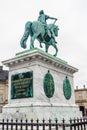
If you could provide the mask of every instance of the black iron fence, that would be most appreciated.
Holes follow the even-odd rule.
[[[87,130],[87,118],[85,118],[77,119],[79,118],[71,120],[70,118],[69,122],[67,122],[63,119],[59,124],[59,122],[56,118],[54,121],[50,119],[47,121],[43,119],[44,120],[40,121],[39,120],[38,118],[35,122],[32,118],[29,122],[26,118],[25,122],[24,120],[17,120],[17,119],[15,120],[11,119],[13,120],[6,119],[8,120],[2,119],[4,120],[0,120],[0,130]]]

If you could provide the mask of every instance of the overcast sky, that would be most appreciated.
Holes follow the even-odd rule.
[[[87,0],[0,0],[0,65],[2,65],[1,61],[3,61],[14,57],[17,52],[23,51],[23,50],[20,46],[20,40],[23,34],[24,30],[24,26],[27,21],[33,21],[37,20],[39,13],[40,10],[43,9],[45,13],[45,14],[58,18],[58,20],[55,24],[59,26],[59,36],[55,40],[59,43],[57,44],[59,51],[57,57],[58,57],[66,61],[72,66],[78,68],[79,70],[78,72],[74,74],[74,87],[78,86],[79,87],[83,87],[85,84],[87,88]],[[27,45],[29,48],[29,42],[28,40]],[[35,46],[37,47],[36,43]]]

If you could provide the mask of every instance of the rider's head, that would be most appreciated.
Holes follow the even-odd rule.
[[[42,9],[39,13],[40,15],[45,13],[44,12]]]

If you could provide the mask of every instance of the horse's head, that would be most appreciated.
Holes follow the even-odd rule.
[[[48,27],[50,28],[51,32],[53,32],[56,37],[58,36],[58,31],[59,29],[57,25],[53,24],[49,24]]]
[[[53,30],[56,37],[58,36],[58,30],[59,30],[58,26],[54,25],[53,26]]]

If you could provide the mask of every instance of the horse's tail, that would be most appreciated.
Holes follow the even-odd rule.
[[[29,20],[25,25],[25,30],[22,38],[21,39],[20,44],[22,48],[26,48],[26,42],[29,36],[31,28],[31,24],[32,24]]]
[[[29,35],[32,36],[33,34],[32,29],[31,24],[32,26],[32,22],[28,21],[25,25],[25,30],[29,32],[29,33],[28,37]]]

